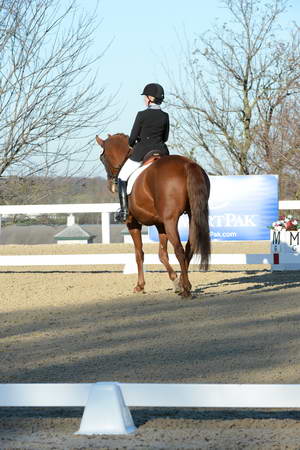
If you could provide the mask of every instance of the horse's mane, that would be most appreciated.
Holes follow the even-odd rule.
[[[123,133],[115,133],[113,136],[113,137],[118,136],[126,138],[128,138],[128,135],[127,135]]]
[[[127,149],[128,147],[128,135],[127,135],[123,133],[118,133],[111,135],[109,134],[107,139],[106,142],[109,143],[110,143],[116,147],[122,149]]]
[[[127,135],[123,133],[117,133],[113,135],[109,135],[108,141],[111,139],[115,146],[117,146],[120,148],[127,148],[128,146],[128,135]]]

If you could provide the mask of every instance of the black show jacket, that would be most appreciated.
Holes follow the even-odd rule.
[[[167,148],[164,143],[168,140],[169,132],[169,118],[168,114],[160,109],[148,108],[148,109],[138,112],[129,138],[129,145],[134,148],[134,152],[130,158],[137,161],[141,160],[149,150],[163,150]]]

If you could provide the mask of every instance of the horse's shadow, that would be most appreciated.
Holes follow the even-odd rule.
[[[253,293],[254,294],[260,292],[271,292],[285,289],[300,288],[300,271],[278,272],[272,272],[265,270],[263,271],[247,271],[247,275],[234,278],[228,278],[224,277],[224,279],[202,285],[193,289],[193,294],[197,296],[199,294],[207,293],[211,296],[214,296],[228,294],[235,294],[243,292]],[[221,272],[224,273],[233,273],[230,270]],[[236,287],[240,285],[240,289]]]

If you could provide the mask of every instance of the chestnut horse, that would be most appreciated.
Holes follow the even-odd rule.
[[[155,225],[159,235],[159,258],[166,268],[177,292],[184,297],[190,296],[191,286],[188,277],[188,269],[191,258],[195,254],[201,254],[201,262],[200,267],[207,271],[210,254],[210,239],[208,217],[208,201],[210,189],[209,179],[205,171],[195,162],[185,157],[177,155],[169,155],[156,160],[145,170],[140,174],[133,186],[132,191],[128,198],[129,217],[126,223],[134,243],[136,259],[138,270],[138,281],[134,291],[139,292],[144,290],[145,283],[143,269],[144,255],[141,234],[142,225]],[[114,183],[122,166],[130,154],[131,150],[128,144],[128,136],[121,133],[109,136],[105,141],[96,135],[96,141],[103,148],[100,158],[105,167],[108,179],[109,189],[114,192]],[[189,218],[189,236],[184,250],[181,243],[177,226],[179,218],[183,213],[187,213]],[[169,263],[167,248],[168,239],[172,244],[181,269],[179,281],[176,273]]]

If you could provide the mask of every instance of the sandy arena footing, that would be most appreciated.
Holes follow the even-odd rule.
[[[0,268],[1,292],[1,356],[0,379],[2,383],[39,382],[91,382],[98,381],[188,383],[300,383],[299,327],[300,307],[300,272],[271,273],[265,266],[225,266],[213,267],[206,273],[200,272],[193,265],[190,277],[193,288],[193,298],[186,300],[175,294],[165,272],[159,266],[146,273],[146,294],[132,294],[137,275],[123,275],[120,266],[29,267]],[[288,410],[245,410],[146,408],[132,409],[132,415],[139,430],[132,436],[74,436],[80,425],[82,408],[55,408],[41,409],[19,408],[1,408],[0,413],[0,449],[81,449],[86,448],[109,449],[299,449],[300,411]],[[132,252],[132,246],[116,244],[108,246],[98,244],[83,246],[0,246],[0,254],[27,254]],[[213,246],[213,252],[264,253],[268,251],[268,243],[251,243],[229,244],[220,243]],[[145,248],[150,253],[157,252],[157,246],[150,245]]]

